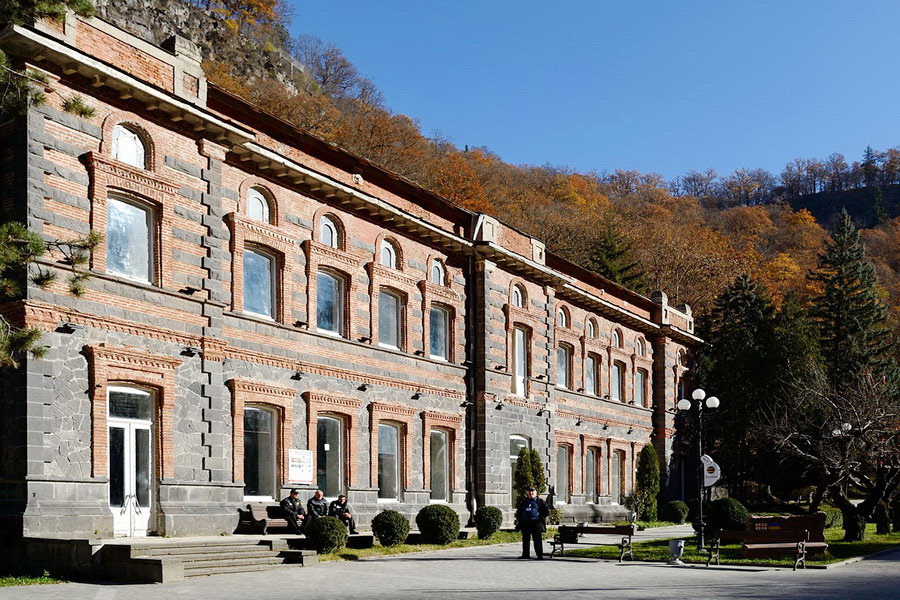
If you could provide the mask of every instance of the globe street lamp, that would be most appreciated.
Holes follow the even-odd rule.
[[[702,446],[703,442],[702,417],[704,405],[711,410],[719,407],[719,399],[713,396],[707,398],[705,390],[697,388],[692,393],[693,401],[683,398],[678,401],[677,408],[682,411],[688,411],[694,409],[696,428],[695,434],[696,444],[697,481],[698,491],[698,551],[702,550],[705,546],[704,532],[705,526],[703,511],[703,504],[704,472],[702,459],[703,453]]]

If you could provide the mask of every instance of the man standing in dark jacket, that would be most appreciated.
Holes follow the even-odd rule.
[[[349,529],[349,533],[353,534],[357,533],[355,525],[355,521],[349,509],[346,496],[342,493],[337,499],[331,502],[329,506],[328,515],[339,519]]]
[[[297,534],[302,533],[305,519],[305,512],[302,503],[299,499],[299,489],[291,489],[288,497],[284,498],[280,503],[280,505],[285,514],[285,517],[291,529]]]
[[[313,497],[308,500],[307,505],[307,511],[310,522],[316,518],[323,517],[328,515],[328,502],[324,499],[322,490],[316,490]]]
[[[517,523],[522,535],[522,554],[519,559],[530,559],[530,551],[529,543],[532,539],[537,560],[543,560],[543,548],[542,537],[546,529],[545,521],[549,513],[547,506],[543,499],[537,497],[535,488],[530,487],[525,490],[525,496],[519,505],[516,514]]]

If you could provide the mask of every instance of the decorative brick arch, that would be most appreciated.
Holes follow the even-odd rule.
[[[344,313],[343,317],[344,337],[355,340],[358,318],[355,310],[351,309],[359,290],[359,268],[363,258],[361,254],[347,250],[338,249],[322,244],[313,238],[302,243],[306,256],[307,296],[307,320],[308,328],[314,331],[317,326],[317,272],[323,268],[336,272],[345,279]]]
[[[406,259],[403,247],[398,238],[392,235],[388,232],[382,232],[376,237],[375,244],[374,263],[380,266],[381,245],[384,240],[391,243],[395,251],[396,257],[396,270],[402,272],[406,271]]]
[[[153,138],[148,131],[148,122],[132,113],[121,111],[113,111],[105,117],[101,127],[102,135],[99,153],[111,160],[115,160],[112,155],[113,133],[115,126],[121,125],[131,129],[137,133],[145,147],[145,165],[147,171],[155,172],[159,169],[160,163],[157,154],[157,147]]]
[[[269,203],[270,213],[270,221],[268,224],[274,227],[280,227],[282,224],[282,202],[275,190],[274,186],[268,181],[259,177],[250,176],[244,179],[239,185],[238,213],[247,218],[247,194],[251,188],[255,188],[259,190]]]
[[[108,387],[110,383],[129,383],[150,387],[156,391],[154,411],[155,443],[157,474],[159,478],[174,478],[174,457],[173,440],[175,389],[175,373],[182,360],[173,357],[151,354],[141,349],[122,347],[109,347],[103,344],[85,346],[84,351],[89,361],[91,412],[92,474],[95,478],[108,475]]]
[[[359,414],[361,403],[360,399],[339,395],[329,392],[316,390],[304,392],[303,396],[307,404],[307,448],[314,453],[317,451],[317,420],[320,415],[332,415],[341,418],[344,423],[344,440],[346,453],[344,476],[348,486],[356,486],[358,481],[358,445],[357,441],[359,425]]]
[[[327,206],[322,206],[315,211],[312,221],[313,225],[312,236],[312,240],[322,245],[321,234],[321,224],[322,218],[327,216],[334,224],[337,230],[338,241],[337,250],[343,250],[347,248],[347,236],[346,227],[342,219],[334,210]]]
[[[272,410],[278,415],[278,428],[279,460],[278,469],[280,485],[288,480],[289,450],[292,446],[293,409],[296,390],[256,382],[249,380],[236,378],[225,381],[232,393],[232,418],[233,482],[240,482],[244,481],[244,409],[247,405],[258,406]]]

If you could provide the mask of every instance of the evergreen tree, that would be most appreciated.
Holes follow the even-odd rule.
[[[653,446],[648,444],[644,446],[639,456],[636,475],[635,508],[639,519],[647,521],[657,521],[657,498],[660,488],[660,478],[659,457]]]
[[[604,220],[599,239],[595,242],[593,254],[590,265],[593,270],[614,282],[636,291],[641,291],[643,287],[644,274],[640,263],[634,256],[632,246],[612,216],[608,216]]]
[[[513,483],[514,495],[513,506],[517,506],[521,500],[526,489],[530,487],[534,487],[534,481],[532,469],[531,453],[528,448],[522,448],[519,452],[513,476]]]
[[[538,495],[543,495],[547,489],[547,482],[544,467],[539,453],[537,449],[530,449],[531,457],[532,482]]]
[[[838,387],[870,368],[883,375],[894,376],[895,367],[890,356],[893,347],[886,308],[880,299],[875,269],[868,260],[858,232],[846,210],[843,210],[830,242],[826,243],[825,252],[819,258],[817,270],[809,277],[821,286],[821,291],[813,300],[811,314],[818,327],[824,366],[830,382]]]

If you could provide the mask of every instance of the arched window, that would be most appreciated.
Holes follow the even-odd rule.
[[[438,260],[434,260],[432,265],[430,277],[431,282],[442,286],[446,285],[446,274],[445,269],[442,263]]]
[[[519,285],[515,285],[512,290],[512,304],[514,307],[521,308],[525,307],[526,296],[523,288]]]
[[[378,499],[399,500],[401,475],[400,470],[400,431],[397,425],[385,423],[379,423],[378,428]]]
[[[322,216],[320,223],[320,241],[323,245],[338,249],[340,244],[339,235],[339,231],[335,222],[328,216]]]
[[[269,201],[265,194],[257,187],[251,187],[247,193],[247,216],[251,219],[267,223],[271,223],[271,214]]]
[[[643,338],[638,338],[635,345],[636,349],[636,354],[639,356],[644,356],[646,350],[645,343]]]
[[[383,240],[381,244],[380,255],[380,264],[383,266],[395,269],[397,268],[397,251],[393,243],[387,240]]]
[[[559,307],[557,311],[557,327],[565,328],[569,328],[569,315],[567,309],[564,307]]]
[[[113,128],[112,137],[112,154],[113,158],[119,161],[141,169],[146,169],[146,147],[138,132],[124,125],[117,125]]]
[[[612,333],[612,344],[614,347],[621,348],[623,344],[621,331],[615,328]]]
[[[344,463],[343,433],[344,425],[341,419],[330,416],[317,416],[317,487],[322,490],[327,497],[335,497],[344,492],[343,467]]]
[[[592,319],[588,319],[586,326],[586,337],[589,339],[596,339],[597,335],[597,327],[596,322]]]
[[[146,204],[121,197],[109,197],[107,201],[107,229],[106,233],[107,269],[109,273],[142,282],[150,283],[155,269],[152,258],[154,254],[153,224],[154,218],[153,209]]]

